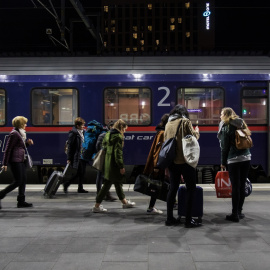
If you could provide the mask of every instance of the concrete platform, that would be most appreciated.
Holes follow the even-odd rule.
[[[214,185],[201,185],[204,189],[204,206],[203,227],[187,229],[182,225],[167,228],[164,224],[166,217],[166,206],[164,202],[158,200],[156,207],[164,211],[163,215],[154,216],[146,214],[149,198],[132,191],[133,186],[125,185],[126,197],[135,201],[137,205],[132,209],[121,209],[121,202],[103,202],[104,207],[109,209],[107,214],[95,214],[90,212],[95,200],[95,185],[85,185],[85,189],[91,190],[88,194],[76,194],[76,186],[71,186],[69,194],[63,194],[62,186],[54,199],[44,199],[42,190],[45,186],[37,185],[27,185],[27,200],[35,205],[32,209],[16,209],[16,191],[9,194],[2,202],[2,209],[0,213],[0,269],[11,270],[70,270],[169,270],[228,270],[237,270],[270,269],[270,198],[269,194],[270,184],[254,184],[251,196],[247,198],[244,207],[246,218],[238,223],[231,223],[224,219],[231,209],[231,199],[216,199]],[[0,185],[1,190],[5,185]]]

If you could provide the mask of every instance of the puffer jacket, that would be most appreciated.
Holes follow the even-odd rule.
[[[106,152],[104,167],[104,178],[114,183],[114,182],[118,182],[122,183],[125,182],[125,176],[120,173],[120,169],[124,168],[123,153],[123,137],[120,132],[116,129],[112,129],[108,132],[107,132],[103,140],[103,144],[102,145]]]
[[[69,131],[68,142],[67,160],[70,160],[71,162],[71,166],[76,169],[78,168],[79,164],[79,159],[81,158],[81,154],[82,140],[80,135],[79,134],[78,130],[74,127]],[[86,131],[83,131],[83,135],[85,132]]]
[[[239,156],[246,156],[250,155],[250,150],[248,149],[238,149],[236,148],[235,139],[235,133],[236,129],[242,128],[244,125],[243,119],[239,118],[235,118],[237,119],[230,120],[229,124],[224,124],[224,122],[221,122],[219,128],[218,137],[220,141],[221,153],[221,165],[226,165],[229,158],[230,159],[235,158]]]
[[[6,145],[3,160],[3,165],[6,166],[11,162],[24,162],[25,154],[25,146],[23,142],[23,139],[19,132],[19,130],[14,128],[10,134],[9,134]]]
[[[175,164],[182,164],[186,163],[183,155],[182,140],[182,127],[184,128],[183,130],[184,136],[189,135],[189,134],[195,136],[198,141],[200,134],[194,130],[192,124],[190,120],[186,118],[177,118],[167,123],[165,128],[164,139],[166,140],[174,137],[178,126],[182,119],[182,123],[177,134],[176,139],[177,143],[176,154],[174,161]]]

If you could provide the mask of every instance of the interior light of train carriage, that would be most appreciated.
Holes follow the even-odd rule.
[[[247,114],[247,110],[245,109],[243,109],[243,114],[246,115]]]

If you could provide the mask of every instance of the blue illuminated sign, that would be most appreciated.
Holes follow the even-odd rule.
[[[210,3],[206,3],[206,11],[203,12],[203,16],[206,17],[206,29],[209,30],[210,28],[210,17],[209,17],[211,14],[210,7]]]

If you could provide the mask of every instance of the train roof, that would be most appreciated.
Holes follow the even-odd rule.
[[[177,56],[143,57],[137,56],[130,57],[42,57],[0,58],[0,75],[57,75],[70,74],[93,75],[104,75],[108,74],[112,75],[129,74],[203,74],[270,74],[270,58],[266,56]]]

